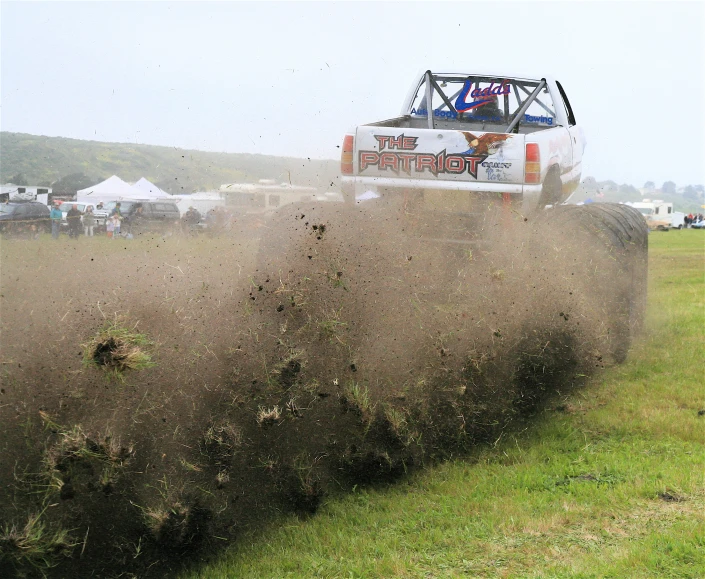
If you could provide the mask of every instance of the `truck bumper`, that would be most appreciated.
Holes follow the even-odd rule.
[[[375,191],[382,188],[427,189],[478,192],[523,194],[525,185],[507,183],[451,181],[420,179],[373,177],[343,176],[342,181],[343,190],[354,190],[357,195],[369,191]],[[540,194],[541,186],[537,184],[538,190]]]
[[[509,196],[513,201],[521,200],[522,210],[528,210],[536,206],[542,190],[542,184],[533,185],[495,182],[476,182],[418,179],[377,177],[343,176],[341,180],[341,186],[347,203],[353,203],[366,193],[381,195],[390,190],[408,191],[461,192],[466,192],[470,195],[475,194],[481,195],[494,194],[505,198]]]

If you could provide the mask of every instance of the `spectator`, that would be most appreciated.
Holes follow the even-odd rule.
[[[195,234],[197,230],[198,225],[201,220],[201,216],[199,212],[192,206],[191,206],[183,217],[182,220],[188,234]]]
[[[106,219],[106,233],[108,238],[112,238],[114,233],[114,222],[113,217],[110,217]]]
[[[227,222],[229,217],[226,213],[225,209],[221,206],[217,206],[215,209],[215,221],[218,228],[223,229]]]
[[[216,206],[207,213],[206,217],[207,233],[212,236],[221,234],[225,230],[227,222],[227,216],[222,206]]]
[[[113,222],[113,238],[116,238],[120,236],[121,224],[123,217],[120,202],[116,202],[116,204],[110,215]]]
[[[124,222],[128,225],[128,232],[131,234],[136,234],[141,233],[144,228],[144,208],[141,203],[136,205],[135,211],[131,217]]]
[[[69,237],[73,237],[76,238],[80,235],[81,219],[82,214],[75,203],[68,212],[66,217],[68,225],[69,233]]]
[[[121,204],[120,202],[116,202],[116,204],[110,214],[110,218],[116,215],[121,219],[122,219]]]
[[[121,216],[114,212],[110,218],[113,224],[113,239],[120,237],[121,231]]]
[[[52,227],[52,239],[59,239],[60,230],[63,214],[57,203],[52,208],[50,214],[51,223]]]
[[[96,224],[96,218],[93,212],[93,209],[91,205],[88,205],[83,216],[84,236],[94,236],[94,227]]]

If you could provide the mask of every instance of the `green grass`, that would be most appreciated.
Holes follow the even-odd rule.
[[[417,473],[401,483],[384,489],[364,490],[327,502],[311,520],[286,519],[274,529],[242,536],[217,562],[182,575],[189,578],[272,577],[548,577],[705,577],[705,417],[697,414],[705,406],[704,329],[705,233],[693,230],[650,234],[650,295],[646,332],[623,365],[609,369],[592,380],[590,384],[538,418],[528,430],[503,437],[493,445],[478,448],[472,456]]]

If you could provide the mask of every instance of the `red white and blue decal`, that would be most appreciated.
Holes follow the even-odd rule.
[[[496,86],[493,81],[490,86],[483,89],[479,88],[471,89],[473,83],[471,79],[467,79],[454,104],[455,108],[459,113],[484,106],[495,101],[501,95],[509,95],[511,90],[508,81],[503,81]],[[468,93],[474,100],[468,103],[467,100]]]

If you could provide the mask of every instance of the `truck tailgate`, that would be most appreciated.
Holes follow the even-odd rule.
[[[358,127],[355,135],[354,174],[361,177],[424,179],[430,181],[479,182],[522,184],[524,171],[524,135],[473,131],[385,127],[364,125]]]

